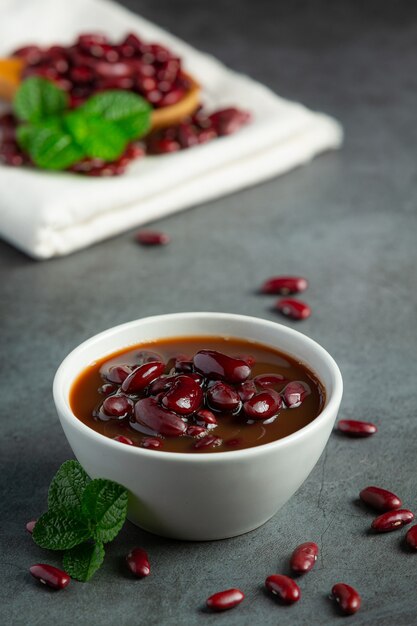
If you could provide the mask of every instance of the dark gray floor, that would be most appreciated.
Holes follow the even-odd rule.
[[[2,567],[0,588],[2,624],[161,625],[329,625],[343,622],[327,597],[332,584],[341,580],[358,587],[363,597],[363,609],[349,623],[385,626],[417,624],[416,574],[417,554],[409,554],[402,545],[404,531],[375,537],[366,531],[373,516],[354,503],[361,487],[377,483],[399,492],[407,506],[416,507],[417,440],[416,333],[417,292],[416,285],[417,238],[416,205],[417,74],[416,70],[417,4],[409,2],[251,1],[125,0],[128,5],[201,48],[211,52],[236,69],[250,73],[283,95],[338,117],[346,129],[345,149],[319,158],[310,165],[271,182],[161,221],[158,225],[172,235],[172,245],[160,250],[136,247],[130,233],[66,258],[42,263],[33,262],[4,243],[0,244],[1,300],[1,501]],[[339,363],[346,383],[341,416],[375,420],[381,431],[371,440],[352,441],[333,435],[318,466],[294,498],[264,527],[243,537],[215,543],[191,544],[162,540],[128,525],[110,548],[104,567],[88,585],[74,582],[64,593],[50,593],[30,579],[28,566],[42,560],[54,562],[54,555],[38,550],[24,530],[25,522],[44,510],[47,485],[56,468],[72,455],[56,418],[51,393],[52,376],[63,357],[82,340],[109,326],[149,314],[193,310],[230,311],[278,320],[270,307],[274,299],[256,296],[253,291],[265,277],[282,273],[298,273],[311,279],[307,298],[315,314],[298,328],[324,345]],[[289,553],[298,542],[317,539],[322,553],[314,571],[301,580],[303,600],[295,607],[281,608],[260,587],[267,574],[286,571]],[[246,602],[230,613],[213,616],[200,611],[208,594],[235,585],[247,592]],[[153,565],[152,577],[143,581],[130,580],[122,565],[122,557],[133,544],[148,549]]]

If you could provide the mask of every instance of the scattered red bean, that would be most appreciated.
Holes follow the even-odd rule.
[[[26,525],[26,530],[31,534],[32,534],[37,521],[38,520],[30,520]]]
[[[246,111],[239,110],[235,108],[229,108],[217,111],[209,116],[209,119],[217,133],[221,136],[232,134],[248,123],[251,119],[251,114]]]
[[[134,394],[144,390],[149,384],[162,375],[165,369],[165,364],[160,361],[152,362],[145,363],[134,370],[122,383],[122,390],[126,393]]]
[[[313,568],[318,557],[319,548],[317,544],[313,542],[306,542],[301,544],[293,551],[290,562],[291,569],[298,573],[302,573],[309,572]]]
[[[233,413],[239,411],[242,405],[238,392],[232,387],[224,382],[218,381],[207,390],[206,399],[210,408],[216,411],[232,412]]]
[[[135,234],[136,241],[142,245],[151,246],[166,245],[171,241],[170,236],[165,233],[158,231],[144,230],[140,230]]]
[[[126,557],[126,561],[129,568],[132,573],[136,576],[140,578],[147,577],[150,573],[150,565],[148,556],[145,550],[139,548],[135,548],[130,551]]]
[[[376,433],[378,429],[374,423],[356,420],[340,420],[337,425],[337,429],[344,434],[350,437],[359,438],[368,437]]]
[[[293,381],[287,384],[283,392],[283,398],[286,406],[290,409],[296,408],[300,406],[304,400],[311,392],[307,384],[301,381]]]
[[[361,605],[361,598],[358,592],[351,586],[344,583],[336,583],[332,588],[331,594],[336,601],[340,608],[343,613],[347,615],[351,615],[357,612]]]
[[[214,611],[221,611],[228,610],[235,607],[242,602],[245,596],[239,589],[234,588],[216,593],[209,597],[206,601],[207,607]]]
[[[174,413],[159,406],[156,399],[152,397],[139,399],[135,406],[135,417],[137,422],[163,436],[171,436],[176,437],[182,435],[186,429],[186,425],[182,419]]]
[[[212,447],[216,447],[222,444],[222,439],[218,437],[210,435],[208,435],[200,439],[194,444],[194,448],[198,450]]]
[[[407,532],[406,537],[406,542],[408,546],[414,550],[417,550],[417,525],[413,525]]]
[[[122,435],[119,435],[114,437],[114,440],[127,445],[134,445],[133,441],[129,438]]]
[[[248,419],[261,420],[265,420],[277,415],[282,406],[282,398],[278,393],[271,389],[272,390],[266,390],[256,394],[249,400],[243,404],[243,409],[245,414]]]
[[[36,564],[31,566],[29,570],[32,576],[44,584],[54,589],[58,590],[67,587],[70,581],[70,576],[66,572],[48,564]]]
[[[266,578],[265,587],[272,593],[280,598],[280,600],[286,604],[292,604],[298,601],[302,595],[299,587],[295,581],[289,577],[284,575],[275,574]]]
[[[308,286],[308,282],[305,278],[292,276],[277,276],[269,279],[264,282],[261,288],[261,292],[265,294],[273,294],[286,295],[300,293],[306,290]]]
[[[277,300],[275,307],[281,314],[294,320],[300,320],[307,319],[311,314],[311,309],[309,305],[299,300],[289,298],[284,299]]]
[[[229,356],[217,351],[211,350],[201,350],[195,354],[193,359],[195,370],[207,377],[214,380],[224,380],[229,383],[239,383],[243,382],[249,377],[251,370],[246,361]]]
[[[406,509],[399,509],[386,512],[374,519],[371,525],[372,529],[379,533],[397,530],[410,523],[414,520],[414,514],[410,511]]]
[[[395,509],[399,509],[402,505],[401,499],[393,493],[387,490],[374,486],[370,486],[361,490],[360,495],[360,499],[369,506],[380,511],[390,511]]]
[[[200,385],[191,376],[184,374],[186,375],[178,375],[170,388],[162,398],[161,403],[164,407],[181,415],[188,415],[198,410],[202,404],[203,398],[203,393]]]

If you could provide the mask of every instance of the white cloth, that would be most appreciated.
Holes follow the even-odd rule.
[[[207,144],[167,156],[147,157],[131,165],[124,176],[111,178],[91,178],[62,173],[51,173],[27,169],[0,166],[0,235],[33,257],[41,259],[68,253],[163,216],[271,178],[307,161],[323,150],[338,147],[343,139],[340,125],[330,117],[312,112],[300,105],[281,99],[264,86],[247,77],[231,71],[212,57],[200,52],[153,24],[106,0],[0,0],[0,56],[6,56],[12,48],[32,42],[47,44],[59,42],[70,43],[79,32],[102,31],[116,39],[133,30],[146,41],[158,42],[170,48],[183,59],[186,70],[196,77],[203,88],[203,100],[208,110],[235,105],[253,112],[253,122],[234,135],[215,140]]]

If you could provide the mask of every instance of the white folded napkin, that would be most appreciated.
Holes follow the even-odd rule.
[[[157,42],[167,46],[183,59],[185,69],[197,78],[203,88],[203,101],[208,110],[236,106],[253,112],[253,122],[234,135],[170,155],[147,157],[131,165],[124,176],[111,178],[90,178],[64,173],[51,173],[27,169],[0,166],[0,235],[33,257],[41,259],[66,254],[147,222],[273,177],[309,160],[318,153],[341,145],[342,133],[340,125],[330,117],[310,111],[301,105],[281,99],[261,84],[228,69],[212,57],[200,52],[153,24],[106,0],[0,0],[0,56],[6,56],[13,48],[30,43],[70,43],[79,32],[102,31],[116,39],[133,30],[146,41]]]

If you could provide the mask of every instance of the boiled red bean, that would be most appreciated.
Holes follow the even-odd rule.
[[[67,587],[70,581],[70,576],[66,572],[48,564],[36,564],[31,566],[29,570],[32,576],[44,584],[54,589],[58,590]]]
[[[203,434],[203,433],[207,434],[207,430],[205,427],[192,424],[192,425],[188,426],[186,432],[187,435],[193,437],[197,437]]]
[[[351,615],[357,612],[361,605],[361,598],[358,592],[351,586],[344,583],[336,583],[332,588],[331,592],[333,597],[336,601],[342,612],[347,615]]]
[[[162,448],[163,444],[162,440],[158,438],[147,437],[142,439],[140,446],[147,449],[157,449]]]
[[[387,490],[374,486],[370,486],[361,490],[360,495],[360,499],[369,506],[380,511],[390,511],[394,509],[399,509],[402,505],[401,499],[393,493]]]
[[[311,316],[311,309],[308,304],[299,300],[289,298],[284,299],[277,300],[275,307],[281,314],[294,320],[301,320],[306,319]]]
[[[408,546],[414,550],[417,550],[417,525],[413,525],[407,532],[406,537],[406,542]]]
[[[248,380],[235,387],[243,403],[249,400],[257,393],[257,389],[255,384],[252,380]]]
[[[195,418],[196,422],[210,429],[216,427],[218,423],[216,418],[211,410],[205,409],[201,409],[195,413]]]
[[[123,365],[117,365],[119,366],[114,366],[109,369],[105,376],[109,381],[113,383],[120,384],[131,374],[132,370],[131,366]]]
[[[269,374],[263,374],[259,375],[254,378],[254,383],[258,386],[262,388],[278,387],[281,389],[288,380],[284,376],[280,374],[271,373]]]
[[[302,595],[299,587],[295,581],[288,576],[275,574],[268,577],[265,582],[265,587],[272,593],[280,598],[280,600],[286,604],[292,604],[298,601]]]
[[[171,239],[167,234],[159,231],[141,230],[136,233],[136,241],[142,245],[151,246],[165,245],[169,243]]]
[[[118,389],[117,385],[110,383],[106,383],[101,386],[98,390],[98,392],[102,395],[107,396],[112,394],[116,392]]]
[[[271,294],[284,295],[300,293],[306,290],[308,286],[308,282],[304,277],[290,276],[278,276],[267,279],[263,284],[260,291],[265,294]]]
[[[368,437],[376,433],[378,429],[374,423],[357,420],[340,420],[337,425],[337,429],[344,434],[350,437],[357,438],[361,438]]]
[[[400,529],[402,527],[410,523],[414,520],[414,514],[410,511],[406,509],[399,509],[384,513],[372,521],[371,528],[377,532],[388,532]]]
[[[214,611],[222,611],[227,610],[233,608],[242,602],[245,596],[239,589],[233,588],[220,592],[216,593],[209,597],[206,601],[207,607]]]
[[[139,423],[161,435],[174,437],[182,435],[186,429],[186,425],[183,420],[174,413],[165,409],[157,404],[156,399],[151,397],[144,398],[138,401],[135,406],[135,420]]]
[[[249,419],[260,420],[265,420],[277,415],[282,406],[282,399],[280,395],[273,390],[265,390],[255,395],[251,399],[244,403],[243,408],[245,414]]]
[[[164,407],[181,415],[188,415],[197,411],[201,406],[203,399],[203,393],[201,387],[191,376],[183,375],[178,375],[172,385],[162,398],[161,403]]]
[[[148,556],[145,550],[139,548],[135,548],[130,551],[126,557],[126,561],[129,568],[132,573],[136,576],[140,578],[147,577],[150,573],[150,565]]]
[[[243,382],[249,377],[251,370],[246,361],[229,356],[217,351],[211,350],[201,350],[195,354],[193,360],[195,370],[207,377],[216,380],[223,380],[230,383],[239,383]]]
[[[114,440],[127,445],[134,445],[133,441],[129,438],[122,435],[119,435],[114,437]]]
[[[143,391],[149,384],[163,373],[165,369],[164,363],[159,361],[155,362],[145,363],[137,368],[122,382],[122,390],[126,393],[137,393]]]
[[[286,406],[291,409],[296,408],[300,406],[304,400],[311,392],[307,384],[303,382],[299,381],[292,381],[286,385],[283,391],[283,398]]]
[[[222,439],[218,437],[210,435],[206,435],[208,436],[203,437],[197,441],[194,445],[194,448],[199,450],[214,447],[216,447],[222,444]]]
[[[181,355],[176,357],[174,366],[176,371],[182,373],[186,374],[194,372],[193,371],[193,361],[191,360],[187,357],[183,355]]]
[[[214,112],[208,117],[217,133],[221,136],[232,134],[237,131],[243,126],[250,122],[251,118],[251,114],[247,112],[231,107]]]
[[[217,411],[228,412],[236,412],[240,409],[242,405],[239,394],[234,388],[227,384],[220,381],[217,382],[208,389],[206,394],[207,402],[210,408]]]
[[[135,355],[135,366],[143,365],[144,363],[157,362],[163,362],[163,359],[161,355],[155,352],[147,350],[139,350]]]
[[[169,389],[173,385],[175,380],[177,376],[175,375],[163,375],[154,380],[148,387],[148,393],[151,395],[156,395]]]
[[[318,557],[319,548],[317,544],[313,542],[306,542],[301,544],[293,551],[290,562],[291,569],[298,573],[302,573],[309,572],[313,568]]]
[[[103,421],[114,420],[122,420],[133,414],[133,404],[130,399],[123,395],[113,395],[105,398],[102,405],[97,414],[98,418]]]

